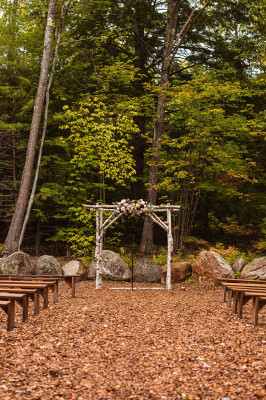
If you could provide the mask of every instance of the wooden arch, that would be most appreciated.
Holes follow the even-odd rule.
[[[98,204],[94,205],[84,205],[91,211],[96,211],[96,246],[95,250],[96,270],[96,289],[100,289],[102,284],[102,268],[103,260],[102,256],[103,246],[103,236],[105,231],[116,221],[125,214],[121,212],[117,213],[117,205],[103,205]],[[152,206],[152,211],[146,214],[158,225],[162,228],[167,232],[168,247],[167,258],[166,290],[171,290],[171,257],[173,249],[173,242],[172,229],[171,216],[172,212],[177,212],[180,210],[180,206],[167,204],[167,205],[156,206]],[[164,221],[156,214],[160,212],[167,212],[167,222]],[[104,212],[111,212],[111,215],[104,220]]]

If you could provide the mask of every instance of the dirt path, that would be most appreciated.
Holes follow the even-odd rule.
[[[4,329],[5,317],[0,315],[0,345],[0,400],[23,399],[57,400],[62,399],[84,400],[125,399],[198,399],[206,400],[239,399],[245,400],[266,398],[266,308],[259,313],[259,327],[250,326],[250,305],[244,306],[243,321],[231,314],[222,301],[222,289],[206,289],[193,285],[178,285],[170,292],[163,290],[108,290],[109,284],[105,283],[105,289],[95,291],[93,283],[83,282],[77,286],[77,299],[71,299],[69,289],[62,284],[58,305],[52,304],[37,317],[31,315],[27,323],[20,322],[20,309],[15,329],[9,333]]]

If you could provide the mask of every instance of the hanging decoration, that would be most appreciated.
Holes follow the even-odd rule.
[[[137,200],[124,199],[117,203],[116,202],[117,206],[116,212],[117,214],[121,213],[124,215],[131,216],[129,217],[139,216],[151,213],[152,211],[152,205],[142,199],[138,200]]]

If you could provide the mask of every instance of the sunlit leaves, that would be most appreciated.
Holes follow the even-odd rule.
[[[72,159],[70,161],[74,168],[74,174],[81,170],[89,174],[93,170],[100,174],[104,174],[106,179],[110,179],[118,184],[123,185],[133,179],[135,174],[134,161],[132,155],[132,149],[129,145],[130,135],[138,130],[132,118],[125,115],[116,115],[108,110],[105,104],[101,102],[96,98],[89,98],[81,104],[78,111],[67,110],[66,115],[69,120],[67,127],[71,130],[69,138],[74,151]]]

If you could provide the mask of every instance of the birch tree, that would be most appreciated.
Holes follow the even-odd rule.
[[[44,45],[42,59],[39,82],[37,92],[35,99],[34,107],[30,131],[26,155],[18,197],[7,236],[3,248],[3,254],[6,256],[18,250],[19,240],[27,204],[35,158],[35,153],[41,120],[42,113],[48,79],[53,37],[54,32],[56,5],[56,0],[49,0],[49,4],[47,18],[44,41]]]

